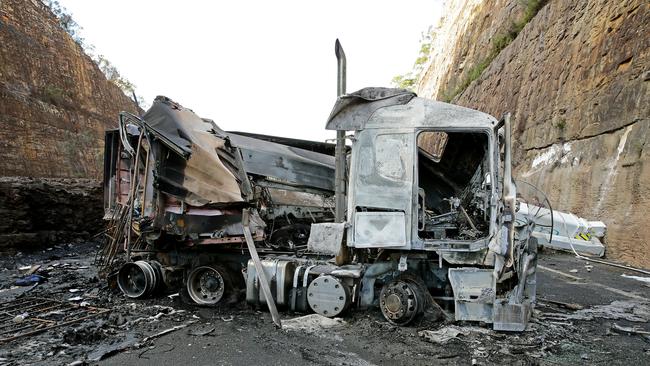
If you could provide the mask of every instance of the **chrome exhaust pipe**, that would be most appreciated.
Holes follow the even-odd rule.
[[[345,222],[346,196],[346,159],[345,148],[346,140],[345,138],[346,130],[337,130],[335,154],[335,222],[340,223]],[[335,43],[335,52],[337,60],[337,99],[346,93],[346,55],[338,38]],[[335,259],[337,265],[341,265],[349,262],[349,253],[346,245],[342,244],[338,254]]]
[[[339,129],[337,133],[335,155],[335,220],[340,223],[345,221],[345,206],[346,202],[345,195],[345,170],[346,166],[345,147],[345,131]],[[337,73],[337,97],[340,97],[346,93],[346,56],[338,38],[335,43],[335,52],[337,59],[338,70]]]

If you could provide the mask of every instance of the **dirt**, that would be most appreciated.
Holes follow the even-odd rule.
[[[82,244],[55,246],[39,252],[0,258],[0,302],[17,298],[38,297],[67,301],[78,296],[85,306],[110,309],[109,313],[77,323],[0,344],[0,365],[47,364],[97,364],[110,365],[159,363],[163,364],[280,365],[374,365],[397,364],[422,365],[436,363],[455,365],[478,364],[552,365],[573,363],[644,364],[650,362],[650,340],[644,336],[612,331],[613,324],[650,331],[648,320],[650,316],[650,288],[643,282],[621,277],[623,271],[592,263],[588,271],[584,262],[566,255],[543,254],[538,272],[538,295],[540,299],[528,331],[520,333],[496,332],[481,324],[434,321],[425,317],[410,327],[397,327],[386,322],[378,310],[350,312],[341,320],[319,328],[317,318],[303,330],[280,330],[274,326],[268,313],[241,303],[229,307],[203,308],[185,305],[178,296],[161,295],[154,299],[134,301],[126,298],[99,279],[92,262],[99,243],[86,242]],[[49,278],[26,293],[28,287],[11,286],[22,274],[18,268],[34,264],[42,265],[36,273]],[[429,342],[420,335],[421,331],[443,329],[450,326],[461,328],[463,332],[442,344]],[[284,321],[305,315],[282,313]],[[563,302],[579,306],[561,306]]]

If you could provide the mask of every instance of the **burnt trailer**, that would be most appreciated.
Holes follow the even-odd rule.
[[[118,275],[118,285],[127,296],[138,298],[149,295],[162,284],[168,287],[184,287],[190,299],[199,304],[213,304],[220,301],[224,293],[224,284],[240,282],[242,260],[244,264],[249,258],[241,253],[245,241],[242,222],[245,210],[253,239],[263,252],[292,253],[306,249],[311,223],[333,221],[333,183],[334,168],[331,144],[223,131],[211,120],[200,118],[192,111],[165,97],[157,97],[150,109],[141,117],[124,112],[120,114],[118,129],[107,131],[105,138],[104,173],[105,219],[109,221],[108,240],[99,262],[108,268],[125,253],[127,262]]]
[[[119,130],[107,134],[106,187],[108,217],[112,219],[115,243],[127,252],[127,262],[120,271],[121,288],[130,297],[152,292],[161,278],[166,285],[186,289],[194,303],[217,305],[241,289],[250,305],[268,306],[279,325],[276,307],[297,312],[315,312],[329,318],[377,306],[389,322],[403,326],[423,315],[426,309],[441,304],[453,308],[455,320],[484,322],[504,331],[524,331],[535,304],[537,241],[532,235],[537,220],[533,213],[520,211],[523,193],[512,177],[510,115],[498,120],[487,114],[464,107],[421,98],[406,89],[368,88],[345,94],[345,55],[337,40],[336,51],[339,64],[339,95],[325,127],[338,132],[336,149],[332,145],[241,133],[228,133],[169,100],[160,97],[142,118],[123,114]]]

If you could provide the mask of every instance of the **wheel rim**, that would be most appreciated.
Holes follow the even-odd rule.
[[[118,274],[118,285],[120,289],[127,297],[134,298],[143,298],[151,294],[156,289],[158,282],[158,276],[156,271],[151,264],[145,261],[134,262],[126,263],[120,270]]]
[[[389,322],[398,325],[405,325],[412,321],[421,311],[422,307],[422,298],[417,284],[410,281],[396,280],[382,287],[380,295],[380,307],[383,315]]]
[[[223,297],[225,290],[225,284],[224,277],[220,270],[209,266],[203,266],[195,268],[189,275],[187,283],[187,290],[190,297],[196,304],[211,305],[218,303]]]

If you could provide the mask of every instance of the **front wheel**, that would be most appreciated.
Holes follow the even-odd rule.
[[[380,308],[384,316],[390,323],[401,326],[406,325],[411,322],[423,313],[425,302],[426,300],[421,287],[416,281],[406,278],[399,278],[384,285],[381,291],[379,301]]]

